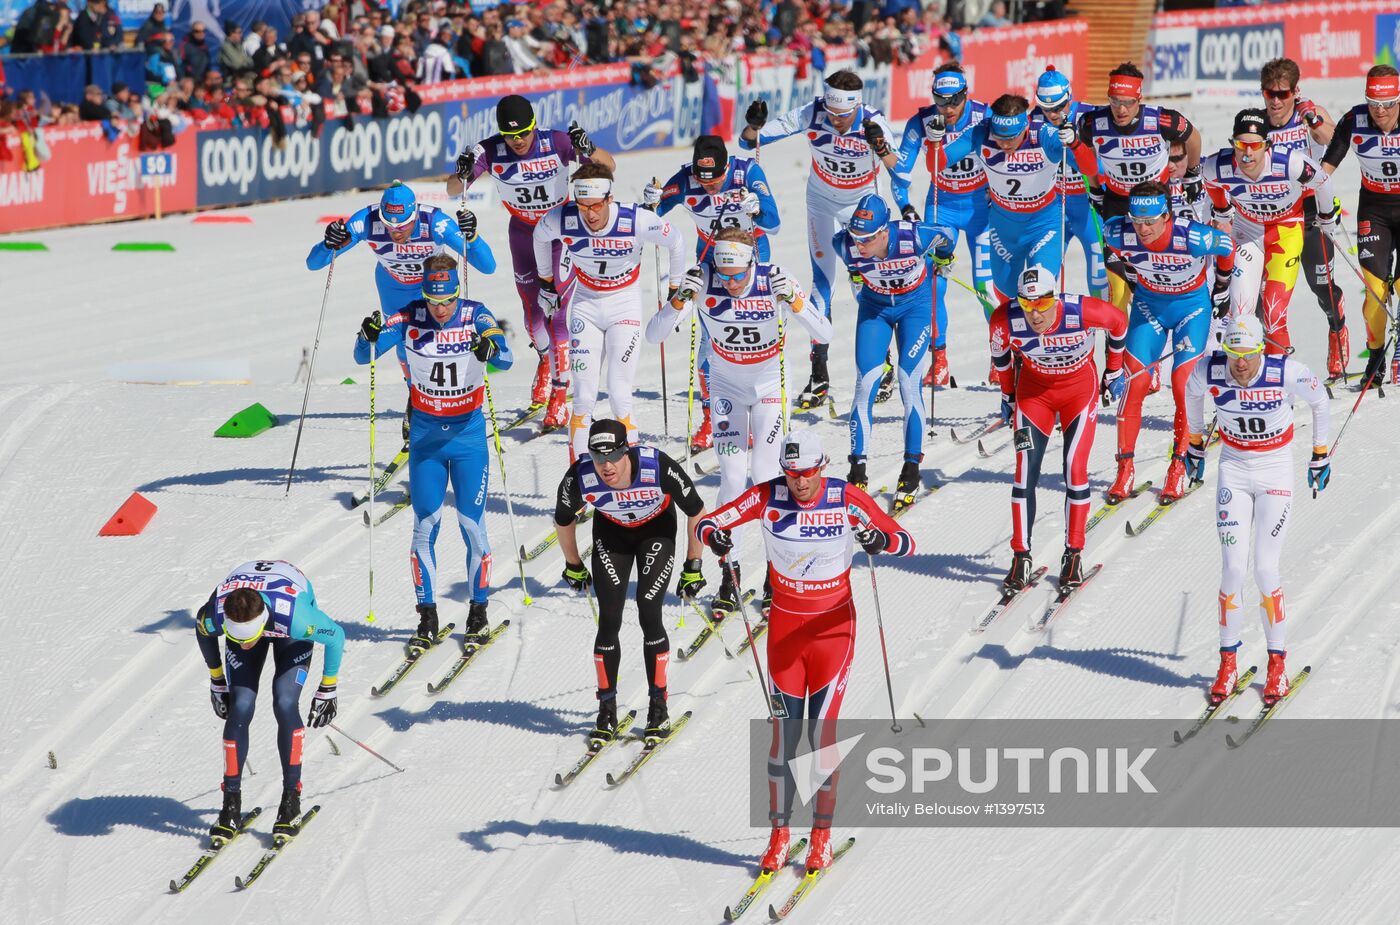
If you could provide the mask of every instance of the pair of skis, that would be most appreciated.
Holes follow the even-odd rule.
[[[212,838],[209,846],[203,850],[191,868],[178,880],[171,879],[169,886],[170,893],[178,893],[183,891],[212,864],[219,855],[242,834],[248,831],[261,812],[261,807],[257,807],[242,817],[239,826],[230,839]],[[319,812],[321,807],[317,805],[312,807],[299,818],[295,835],[275,835],[273,846],[264,852],[253,867],[245,876],[235,876],[235,885],[240,890],[247,889],[264,873],[267,868],[280,854],[284,848],[293,842],[306,826]]]
[[[769,904],[770,921],[780,921],[786,918],[836,863],[854,847],[856,838],[850,837],[834,851],[830,863],[826,867],[805,871],[801,880],[781,906]],[[767,890],[779,871],[775,870],[761,870],[740,901],[725,908],[724,917],[726,921],[735,921]],[[807,838],[802,838],[790,846],[782,869],[786,869],[800,854],[807,844]]]
[[[636,721],[638,711],[633,709],[619,721],[611,738],[606,740],[590,739],[587,750],[569,770],[555,774],[554,783],[557,790],[570,785],[612,745],[626,738],[641,738],[627,734]],[[694,711],[686,711],[682,716],[667,723],[663,728],[663,735],[653,740],[646,740],[640,753],[617,775],[609,772],[606,779],[609,787],[619,787],[637,773],[652,757],[659,750],[672,741],[678,732],[687,725]]]
[[[1311,670],[1310,664],[1292,677],[1288,692],[1271,704],[1263,704],[1249,725],[1238,737],[1226,734],[1226,745],[1232,749],[1239,748],[1283,708],[1310,676]],[[1200,733],[1214,717],[1223,713],[1247,688],[1258,670],[1253,665],[1240,676],[1227,696],[1219,702],[1208,704],[1201,714],[1185,732],[1173,731],[1174,745],[1180,745]]]
[[[677,652],[676,661],[687,661],[693,658],[698,652],[717,632],[722,622],[733,614],[729,611],[719,610],[712,606],[707,621],[690,644]],[[757,592],[751,589],[743,592],[739,606],[744,607],[751,603]],[[701,614],[699,602],[691,601],[691,605]],[[755,639],[760,633],[756,626],[754,630]],[[766,630],[766,618],[763,623]],[[744,642],[747,643],[747,633]],[[739,649],[739,653],[745,650]]]
[[[1103,563],[1098,563],[1089,568],[1077,584],[1060,588],[1035,621],[1027,627],[1028,632],[1043,632],[1066,609],[1076,596],[1103,569]],[[983,633],[1018,602],[1034,587],[1038,585],[1048,572],[1048,567],[1042,566],[1035,570],[1024,586],[1018,589],[1004,589],[999,599],[969,631],[973,634]]]

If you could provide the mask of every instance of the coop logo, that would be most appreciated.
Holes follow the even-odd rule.
[[[336,128],[330,140],[328,156],[331,169],[337,173],[359,173],[366,179],[370,178],[382,163],[384,150],[384,140],[379,124],[373,121],[353,126],[349,131],[343,125]]]
[[[443,149],[443,126],[440,113],[435,110],[395,118],[386,125],[384,147],[388,163],[392,165],[419,164],[425,169],[430,168]]]
[[[1331,31],[1329,19],[1323,18],[1318,24],[1318,31],[1301,35],[1299,39],[1300,55],[1303,61],[1315,61],[1319,63],[1321,78],[1329,77],[1329,67],[1331,59],[1357,59],[1361,57],[1361,33],[1355,30],[1341,31]]]
[[[256,140],[251,134],[210,139],[202,144],[200,155],[200,180],[209,187],[235,186],[240,194],[247,193],[249,186],[258,175],[258,154]]]
[[[1272,59],[1282,57],[1284,53],[1284,35],[1281,23],[1270,23],[1253,26],[1202,28],[1198,45],[1197,76],[1203,79],[1255,81],[1262,65]]]
[[[308,133],[291,133],[286,137],[284,145],[280,148],[274,145],[271,134],[264,137],[261,148],[261,163],[263,174],[269,180],[297,179],[299,187],[306,188],[310,179],[318,173],[320,166],[321,154],[319,141]]]

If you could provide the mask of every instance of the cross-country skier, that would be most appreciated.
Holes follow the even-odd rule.
[[[1230,279],[1234,264],[1234,245],[1227,232],[1171,215],[1167,186],[1151,180],[1132,187],[1128,219],[1115,215],[1104,224],[1105,245],[1117,256],[1134,287],[1129,317],[1125,368],[1129,384],[1118,408],[1117,441],[1117,476],[1106,497],[1115,504],[1131,495],[1134,487],[1134,455],[1142,414],[1142,403],[1149,390],[1148,365],[1159,366],[1164,346],[1170,343],[1174,352],[1171,379],[1175,408],[1172,457],[1158,501],[1173,502],[1184,495],[1186,437],[1185,384],[1208,342],[1213,304],[1221,317],[1228,312]],[[1212,255],[1214,259],[1213,282],[1209,282]]]
[[[861,195],[877,190],[880,166],[893,170],[898,158],[890,145],[895,133],[884,115],[862,100],[863,80],[853,72],[842,69],[825,78],[823,95],[769,123],[767,101],[756,99],[745,112],[746,123],[739,140],[745,150],[775,142],[802,132],[810,148],[811,164],[806,193],[808,243],[813,275],[811,293],[815,306],[830,319],[833,281],[838,257],[830,248],[831,237],[844,226]],[[803,408],[818,408],[826,401],[830,385],[827,366],[828,344],[813,344],[811,376],[796,403]]]
[[[1221,347],[1198,364],[1188,383],[1187,408],[1190,436],[1189,463],[1192,479],[1204,479],[1204,405],[1209,395],[1223,443],[1218,474],[1217,527],[1223,560],[1219,603],[1220,667],[1209,695],[1215,703],[1225,699],[1237,682],[1236,654],[1241,642],[1243,591],[1253,533],[1253,565],[1268,653],[1268,668],[1263,700],[1269,705],[1289,692],[1285,661],[1285,607],[1280,570],[1280,558],[1293,498],[1293,402],[1299,397],[1311,405],[1313,449],[1307,476],[1308,486],[1321,492],[1330,480],[1329,438],[1330,412],[1327,394],[1308,367],[1289,356],[1265,356],[1265,336],[1259,320],[1250,314],[1233,317],[1226,328]]]
[[[425,650],[436,644],[438,634],[436,541],[440,527],[449,479],[456,499],[458,525],[466,547],[466,571],[471,583],[471,599],[465,633],[466,642],[479,641],[486,631],[489,587],[490,548],[484,517],[489,471],[485,416],[482,409],[486,363],[504,371],[512,366],[512,353],[495,317],[482,303],[462,297],[457,261],[445,255],[430,258],[425,265],[421,300],[382,320],[375,314],[364,319],[355,343],[354,358],[360,365],[393,349],[408,378],[413,412],[410,433],[409,485],[415,518],[410,558],[420,623],[409,647]]]
[[[777,232],[780,225],[778,209],[761,166],[752,158],[730,157],[723,139],[715,135],[701,135],[696,139],[690,163],[682,167],[659,187],[650,182],[643,189],[643,206],[664,216],[679,204],[693,217],[697,232],[697,261],[710,263],[717,233],[725,229],[740,229],[754,236],[757,260],[767,263],[770,253],[769,236]],[[711,353],[709,330],[705,328],[696,359],[703,419],[690,439],[692,451],[697,452],[713,446],[709,379]]]
[[[624,423],[633,439],[637,431],[631,415],[642,320],[641,256],[646,243],[666,249],[672,293],[686,266],[683,236],[670,222],[637,205],[613,200],[613,171],[598,163],[580,166],[572,181],[573,200],[554,208],[536,224],[533,241],[540,273],[540,303],[549,316],[556,314],[563,299],[570,319],[570,364],[573,371],[572,409],[569,425],[571,459],[584,454],[606,353],[607,390],[613,416]],[[563,243],[559,277],[544,274],[555,243]]]
[[[1275,151],[1298,149],[1320,164],[1337,127],[1326,109],[1299,93],[1300,70],[1296,62],[1286,57],[1268,61],[1259,72],[1270,147]],[[1349,338],[1345,320],[1344,294],[1335,279],[1335,249],[1330,235],[1322,230],[1318,221],[1319,203],[1310,195],[1303,199],[1302,260],[1304,277],[1328,321],[1327,369],[1329,378],[1341,377],[1349,356]],[[1328,203],[1321,211],[1333,211],[1338,206]]]
[[[886,202],[873,192],[860,199],[846,228],[834,237],[831,245],[844,263],[852,281],[858,307],[855,348],[858,377],[850,420],[851,444],[847,482],[866,489],[866,444],[872,425],[875,391],[892,336],[896,339],[899,390],[904,409],[904,461],[894,494],[896,511],[913,503],[919,489],[924,431],[924,408],[921,387],[931,338],[929,305],[942,300],[947,283],[942,274],[951,263],[956,231],[946,226],[891,219]],[[930,264],[940,265],[937,273]]]
[[[1045,451],[1058,418],[1063,437],[1064,474],[1066,486],[1066,540],[1059,579],[1061,589],[1077,586],[1082,580],[1081,557],[1089,508],[1088,458],[1092,447],[1100,392],[1121,398],[1124,388],[1122,361],[1128,318],[1103,299],[1067,294],[1057,298],[1055,277],[1043,267],[1032,267],[1021,274],[1016,298],[999,306],[993,313],[990,328],[991,353],[1002,391],[1001,417],[1016,427],[1017,458],[1012,496],[1012,537],[1013,563],[1003,584],[1007,591],[1024,588],[1032,574],[1031,535],[1036,513],[1036,490]],[[1108,332],[1108,356],[1102,381],[1096,373],[1093,357],[1096,327]]]
[[[979,160],[972,153],[954,163],[947,163],[940,148],[929,141],[928,124],[942,124],[946,142],[952,142],[987,117],[987,103],[969,98],[967,78],[961,65],[950,60],[934,70],[931,105],[923,107],[907,122],[899,147],[897,168],[891,173],[894,198],[904,220],[918,222],[921,217],[908,199],[913,171],[921,155],[932,177],[922,212],[927,221],[952,228],[955,247],[959,237],[965,235],[974,287],[986,296],[991,273],[988,231],[987,179]],[[948,324],[944,286],[938,288],[936,308],[937,329],[934,346],[933,380],[940,387],[950,383],[945,350]]]
[[[1288,307],[1298,275],[1303,243],[1303,199],[1311,192],[1319,204],[1318,224],[1328,236],[1335,233],[1339,214],[1330,178],[1315,161],[1296,148],[1274,149],[1268,139],[1266,114],[1260,108],[1243,109],[1235,116],[1231,146],[1202,159],[1202,170],[1214,208],[1213,217],[1217,228],[1230,231],[1238,249],[1253,249],[1262,259],[1242,261],[1232,281],[1231,299],[1234,313],[1253,313],[1261,296],[1266,350],[1271,355],[1286,353],[1291,345],[1287,324]]]
[[[239,565],[218,585],[196,616],[197,643],[209,669],[211,700],[215,714],[225,721],[223,735],[224,769],[222,810],[209,835],[225,842],[235,835],[241,823],[241,775],[248,752],[248,733],[257,699],[262,671],[270,651],[274,666],[272,692],[282,770],[283,791],[274,830],[275,835],[294,836],[298,833],[304,728],[299,711],[299,698],[307,676],[315,643],[325,647],[322,676],[306,722],[318,728],[333,720],[337,711],[337,686],[345,638],[342,627],[320,610],[309,578],[292,564],[279,560],[256,560]],[[226,637],[225,653],[220,652],[219,637]]]
[[[547,406],[541,428],[558,428],[566,424],[568,380],[568,313],[547,317],[540,305],[538,278],[555,276],[560,246],[556,240],[548,266],[538,265],[532,231],[544,215],[569,199],[569,164],[598,163],[614,171],[616,163],[610,153],[595,146],[584,129],[573,122],[567,132],[540,128],[531,104],[525,97],[513,94],[502,98],[495,108],[499,133],[467,148],[458,156],[455,174],[447,179],[447,194],[458,197],[482,174],[489,174],[510,216],[508,227],[509,249],[527,331],[539,358],[531,393],[531,406]]]
[[[797,320],[817,344],[829,342],[832,322],[814,308],[788,271],[760,259],[754,236],[742,229],[728,227],[718,233],[707,264],[699,264],[686,273],[675,299],[650,319],[645,333],[649,342],[657,343],[673,332],[693,306],[712,341],[711,391],[719,412],[716,448],[720,466],[719,504],[733,500],[752,483],[761,484],[777,476],[784,421],[783,410],[785,321]],[[736,586],[726,568],[713,606],[718,617],[737,609],[742,589]],[[764,606],[771,602],[771,586],[765,581]]]
[[[1184,143],[1173,142],[1169,145],[1168,168],[1168,182],[1170,193],[1171,209],[1174,216],[1206,224],[1211,222],[1211,203],[1208,196],[1200,196],[1193,201],[1187,195],[1185,181],[1187,166],[1187,156]]]
[[[790,837],[788,823],[796,790],[790,764],[800,742],[805,719],[812,752],[834,743],[837,721],[854,650],[856,616],[849,575],[856,545],[873,556],[883,552],[902,557],[913,553],[915,540],[858,487],[823,475],[828,460],[814,431],[800,429],[784,439],[781,461],[784,476],[756,485],[700,521],[697,534],[721,560],[733,550],[733,529],[752,520],[761,523],[774,597],[766,644],[772,699],[783,706],[784,716],[774,722],[769,764],[770,817],[774,828],[760,866],[769,871],[784,867]],[[839,774],[833,770],[816,794],[807,869],[825,868],[831,861],[830,829],[834,812]]]
[[[1380,385],[1384,378],[1388,314],[1387,305],[1392,296],[1400,264],[1400,73],[1392,65],[1376,65],[1367,72],[1365,102],[1350,109],[1339,123],[1321,164],[1329,176],[1351,150],[1355,149],[1362,178],[1356,213],[1357,243],[1360,250],[1360,267],[1366,290],[1362,314],[1366,322],[1369,357],[1362,385]]]
[[[645,445],[628,446],[628,428],[618,419],[598,419],[588,429],[586,449],[568,469],[558,488],[554,518],[565,565],[563,580],[576,591],[588,593],[591,584],[597,593],[598,625],[594,649],[599,715],[591,739],[601,742],[611,741],[617,726],[617,683],[620,660],[619,631],[633,565],[637,575],[636,594],[649,695],[645,735],[653,739],[665,736],[669,716],[667,706],[667,674],[670,646],[662,614],[669,576],[674,565],[678,508],[688,517],[686,557],[676,591],[681,596],[694,599],[706,584],[701,569],[701,544],[694,534],[705,506],[682,466],[657,448]],[[591,573],[581,560],[576,535],[578,514],[587,506],[595,508]]]

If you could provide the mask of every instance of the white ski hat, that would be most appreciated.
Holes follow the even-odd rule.
[[[1057,282],[1055,276],[1047,269],[1039,265],[1034,265],[1024,270],[1020,275],[1018,281],[1018,296],[1028,300],[1033,300],[1056,294]]]
[[[1265,341],[1262,325],[1258,318],[1252,314],[1236,315],[1227,322],[1222,339],[1222,347],[1228,353],[1234,356],[1246,356],[1263,351]]]
[[[813,430],[803,429],[789,433],[784,439],[781,448],[780,466],[786,471],[796,471],[823,467],[828,463],[828,459],[822,448],[819,436]]]

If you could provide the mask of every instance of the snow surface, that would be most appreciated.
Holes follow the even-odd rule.
[[[367,624],[368,533],[344,502],[366,482],[366,378],[349,357],[358,320],[377,305],[367,253],[341,260],[332,287],[295,487],[282,493],[303,388],[293,382],[304,347],[313,342],[325,277],[302,266],[323,214],[352,212],[373,193],[250,207],[253,225],[194,225],[189,217],[41,232],[50,252],[0,254],[13,340],[0,379],[0,557],[7,634],[0,690],[0,916],[11,922],[245,921],[712,922],[744,891],[767,832],[748,827],[747,720],[763,713],[751,679],[714,645],[672,671],[672,710],[696,709],[690,729],[622,790],[606,791],[602,777],[629,757],[619,747],[562,794],[548,785],[579,754],[594,708],[589,608],[560,584],[557,549],[527,567],[535,606],[523,606],[501,494],[487,505],[496,558],[493,619],[512,618],[511,630],[440,698],[424,692],[453,656],[434,651],[401,688],[376,701],[367,692],[395,663],[415,622],[406,558],[411,516],[401,514],[375,533],[377,623]],[[965,290],[953,288],[950,361],[963,388],[938,393],[939,438],[926,447],[925,474],[951,483],[907,518],[920,552],[880,566],[884,616],[901,716],[1191,718],[1215,668],[1218,555],[1210,504],[1198,497],[1139,540],[1124,537],[1122,512],[1093,533],[1086,558],[1109,567],[1044,639],[1022,631],[1030,606],[976,638],[966,631],[992,598],[1008,560],[1010,450],[984,460],[945,436],[994,412],[981,313]],[[872,829],[795,915],[803,922],[944,921],[1121,922],[1393,922],[1400,849],[1390,831],[1291,830]],[[322,605],[347,628],[339,724],[408,770],[399,775],[341,737],[307,730],[304,805],[323,803],[324,814],[249,893],[232,891],[266,839],[280,786],[268,695],[255,719],[244,807],[266,806],[261,834],[238,842],[185,895],[162,895],[191,862],[219,805],[221,723],[211,714],[190,616],[232,564],[264,556],[291,559],[314,579]],[[1315,677],[1287,711],[1291,717],[1393,717],[1400,702],[1400,609],[1382,576],[1400,552],[1391,445],[1400,406],[1368,397],[1337,456],[1334,485],[1316,502],[1300,490],[1284,558],[1292,665],[1313,664]],[[543,537],[566,455],[562,435],[525,442],[526,428],[506,434],[520,541]],[[767,148],[763,161],[785,213],[775,258],[806,277],[800,141]],[[879,717],[887,708],[868,580],[860,567],[853,583],[863,622],[843,715]],[[1055,567],[1063,539],[1062,487],[1052,446],[1035,535],[1038,559]],[[1324,318],[1300,281],[1291,321],[1302,359],[1318,370],[1325,360]],[[96,530],[134,488],[160,506],[141,537],[98,539]],[[1171,405],[1167,391],[1150,398],[1138,477],[1160,479]],[[880,408],[871,461],[872,484],[891,482],[900,460],[897,400]],[[465,619],[460,537],[444,529],[439,545],[444,620]],[[224,418],[258,400],[288,424],[249,441],[213,439]],[[631,604],[623,626],[622,704],[646,707],[639,633]],[[851,396],[853,306],[841,292],[831,368],[841,402]],[[381,377],[379,458],[395,448],[405,387],[388,370]],[[661,438],[656,350],[645,351],[637,417],[648,437]],[[620,157],[625,193],[686,160],[683,151]],[[517,321],[519,305],[507,269],[471,279],[471,294]],[[672,448],[684,428],[685,340],[670,346]],[[1113,477],[1113,416],[1103,415],[1092,462],[1096,493]],[[1212,146],[1224,143],[1234,106],[1189,104]],[[498,409],[523,407],[532,363],[496,378]],[[1308,86],[1337,115],[1359,97],[1359,81]],[[1356,351],[1363,346],[1358,280],[1340,265]],[[846,453],[846,424],[808,416],[838,461]],[[483,205],[483,229],[505,267],[503,210]],[[115,241],[171,240],[177,253],[112,255]],[[1344,201],[1353,204],[1359,181],[1353,159],[1338,174]],[[1262,665],[1263,637],[1251,620],[1244,653]],[[789,378],[805,378],[805,345],[791,346]],[[252,384],[154,385],[137,382],[245,379]],[[754,574],[761,556],[752,535],[742,557]],[[1082,280],[1083,258],[1074,246],[1069,279]],[[1253,712],[1258,694],[1247,694],[1235,711]],[[1351,402],[1336,400],[1336,425]]]

